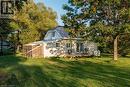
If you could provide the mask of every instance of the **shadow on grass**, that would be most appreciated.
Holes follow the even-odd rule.
[[[128,68],[123,68],[117,67],[106,62],[107,63],[103,63],[102,61],[98,63],[90,61],[87,61],[87,59],[84,61],[79,60],[69,61],[62,60],[58,58],[46,59],[40,59],[36,61],[35,60],[35,59],[28,60],[25,58],[14,56],[8,56],[4,57],[0,57],[0,69],[4,71],[4,72],[11,73],[15,74],[18,84],[13,84],[17,87],[130,87],[130,69]],[[31,60],[34,60],[32,64],[24,64],[24,62],[27,62],[32,63]],[[36,63],[38,63],[37,61],[40,61],[40,65]]]
[[[69,85],[72,86],[72,82],[75,83],[72,81],[67,82],[67,83],[54,77],[53,71],[51,76],[51,74],[50,74],[46,71],[46,67],[43,66],[43,69],[42,66],[35,65],[31,65],[21,64],[27,61],[27,59],[22,57],[14,56],[7,56],[5,57],[0,57],[1,58],[0,63],[0,73],[1,71],[0,76],[4,75],[3,76],[3,80],[5,80],[4,82],[0,82],[0,87],[2,86],[21,87],[61,87],[66,86],[68,87]],[[15,75],[17,77],[14,79],[10,78],[10,74],[11,75]],[[8,81],[13,80],[15,81],[10,82]],[[75,85],[74,83],[73,86]],[[48,66],[47,64],[46,66]],[[7,78],[8,76],[9,78]],[[2,81],[1,79],[0,81]]]
[[[107,87],[130,87],[130,68],[123,68],[117,67],[113,65],[109,64],[109,63],[111,63],[111,61],[109,60],[106,62],[106,60],[104,60],[104,62],[108,63],[107,64],[100,62],[102,63],[96,63],[89,61],[85,61],[83,62],[75,60],[77,61],[64,61],[57,59],[52,59],[50,60],[56,61],[60,63],[63,63],[70,66],[66,68],[61,67],[64,73],[66,73],[66,77],[67,75],[73,78],[74,79],[80,80],[84,80],[85,81],[86,79],[86,84],[84,83],[82,83],[86,85],[84,86],[88,86],[92,83],[87,82],[87,79],[92,79],[89,81],[93,80],[98,82],[99,83],[95,85],[101,84],[100,85],[100,86]],[[96,87],[98,86],[93,86],[91,85],[90,87],[92,86],[92,87]],[[78,83],[78,81],[74,81],[77,83]],[[59,69],[60,71],[60,68]]]

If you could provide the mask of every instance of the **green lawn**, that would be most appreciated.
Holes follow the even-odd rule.
[[[23,58],[19,56],[8,56],[4,57],[0,57],[0,76],[5,75],[5,78],[8,76],[9,77],[12,79],[6,79],[5,83],[0,82],[1,85],[0,86],[1,87],[3,86],[3,84],[13,85],[15,87],[130,87],[130,58],[120,58],[120,60],[116,62],[112,61],[112,58],[106,58],[108,57],[102,58],[81,58],[77,60],[71,59],[73,60],[60,58],[61,59],[56,58],[46,59],[29,59]],[[1,78],[0,79],[0,81],[3,81]],[[6,77],[5,72],[7,75]],[[13,74],[14,76],[14,77],[12,76]]]

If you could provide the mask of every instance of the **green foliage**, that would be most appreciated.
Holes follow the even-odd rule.
[[[127,35],[122,35],[119,39],[119,52],[121,56],[125,56],[129,54],[130,52],[130,36],[129,38],[130,34],[125,34]]]
[[[56,13],[50,8],[46,8],[43,3],[41,3],[35,4],[33,1],[29,0],[31,1],[27,1],[27,3],[23,3],[23,5],[21,9],[16,11],[14,16],[13,17],[14,21],[10,23],[10,25],[13,29],[18,30],[18,29],[21,30],[20,36],[20,40],[22,44],[23,44],[39,40],[43,39],[44,34],[47,30],[52,28],[56,26],[57,25],[56,18]]]
[[[8,36],[11,32],[14,31],[14,29],[19,29],[19,27],[16,25],[14,23],[12,24],[11,22],[12,22],[12,19],[11,18],[6,19],[2,18],[0,19],[0,34],[2,36],[4,40],[8,39]],[[20,8],[23,6],[23,3],[25,3],[26,0],[19,0],[18,1],[16,0],[16,7],[17,7],[17,10],[20,10]],[[14,10],[16,9],[14,8]],[[10,26],[10,25],[12,25]],[[10,23],[11,23],[11,24]]]
[[[40,34],[37,30],[25,29],[27,30],[22,30],[22,31],[19,36],[20,37],[20,41],[23,45],[24,44],[31,42],[40,40]]]
[[[97,2],[99,4],[95,5],[95,8],[97,9],[95,13],[92,18],[96,18],[91,22],[92,27],[91,27],[90,31],[94,31],[96,30],[99,34],[98,36],[96,32],[94,33],[96,34],[92,36],[96,37],[95,40],[97,40],[97,38],[101,38],[103,37],[102,41],[96,41],[98,42],[106,44],[107,49],[104,49],[109,51],[112,52],[113,52],[112,49],[108,49],[111,48],[114,46],[112,45],[114,40],[117,36],[121,37],[119,39],[119,53],[124,56],[130,52],[126,46],[130,47],[128,46],[130,45],[128,45],[130,41],[128,40],[127,39],[127,38],[122,38],[125,37],[122,35],[125,35],[127,37],[129,36],[127,36],[130,32],[130,21],[129,19],[130,15],[129,8],[130,10],[129,2],[126,0],[116,0],[112,1],[106,0],[105,2],[101,1]],[[91,32],[91,34],[93,33],[95,32]],[[94,5],[94,1],[93,4],[91,5]],[[100,25],[99,23],[100,21]],[[125,40],[125,44],[124,42]]]
[[[80,35],[80,33],[82,33],[86,27],[86,24],[84,23],[88,22],[88,15],[86,11],[85,15],[83,11],[86,7],[87,9],[87,5],[84,9],[84,7],[82,7],[83,2],[82,4],[82,0],[81,0],[76,3],[77,2],[73,0],[69,0],[68,3],[70,4],[65,4],[63,7],[64,10],[66,10],[66,14],[62,16],[62,19],[65,27],[70,29],[71,33],[72,36],[75,37],[79,37]]]
[[[0,23],[0,34],[7,34],[11,32],[11,27],[9,26],[10,20],[2,20],[1,18]]]
[[[63,6],[63,9],[67,11],[66,14],[62,16],[62,20],[64,21],[65,27],[67,27],[71,30],[75,29],[74,30],[76,35],[77,34],[83,32],[87,32],[87,33],[84,37],[90,40],[92,40],[99,43],[100,48],[104,50],[103,48],[106,48],[110,46],[113,47],[113,45],[112,45],[116,37],[118,36],[122,37],[122,35],[126,35],[126,34],[130,33],[130,5],[129,5],[130,0],[69,0],[67,4]],[[86,27],[88,23],[89,20],[90,27]],[[130,42],[128,41],[127,41],[126,44]],[[81,30],[82,29],[84,30]]]

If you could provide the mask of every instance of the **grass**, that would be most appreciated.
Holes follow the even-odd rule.
[[[77,60],[72,59],[72,60],[60,58],[42,59],[27,59],[20,56],[2,56],[4,57],[0,57],[0,75],[2,71],[3,72],[9,74],[7,75],[11,74],[15,75],[14,79],[12,76],[10,80],[6,81],[8,85],[12,85],[15,87],[130,87],[130,58],[120,58],[119,61],[112,61],[112,58],[107,57],[97,58],[81,58]],[[2,82],[0,86],[1,87],[2,87]]]

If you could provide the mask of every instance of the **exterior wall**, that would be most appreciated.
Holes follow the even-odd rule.
[[[45,58],[48,57],[55,57],[59,56],[57,57],[70,56],[88,56],[95,55],[95,52],[98,51],[97,46],[95,43],[91,42],[89,42],[81,40],[71,40],[73,41],[67,40],[58,40],[60,41],[46,42],[44,45],[44,53],[43,53]],[[77,43],[83,43],[83,51],[78,50],[80,51],[78,52],[77,52]],[[67,47],[68,42],[69,43],[73,45],[71,47]],[[61,45],[58,47],[56,47],[56,43],[58,43]]]
[[[65,49],[64,44],[61,43],[61,41],[53,41],[55,42],[50,42],[44,43],[44,48],[43,46],[44,52],[43,52],[45,59],[47,57],[51,57],[64,56],[65,53]],[[58,47],[56,47],[56,43],[59,43],[61,45]]]
[[[87,55],[90,56],[97,56],[98,48],[96,43],[92,42],[90,42],[86,41],[85,44],[86,47],[85,47],[87,51]]]
[[[76,40],[71,40],[73,41],[67,40],[62,40],[62,43],[64,43],[65,55],[76,55],[77,54],[76,51]],[[67,44],[70,44],[70,47],[67,47]]]
[[[72,42],[73,46],[72,44],[72,49],[71,47],[67,48],[66,45],[68,43],[70,43],[70,40],[58,40],[60,41],[49,42],[44,44],[44,55],[45,59],[47,57],[58,57],[56,56],[61,57],[69,55],[76,55],[76,45],[74,39]],[[58,47],[56,47],[56,43],[59,43],[61,45]],[[49,45],[48,43],[52,43],[51,44],[49,44],[53,46],[48,47],[47,45]],[[72,50],[70,54],[69,54],[68,50],[69,51]]]
[[[97,45],[96,43],[92,42],[85,41],[84,44],[85,47],[87,51],[94,51],[98,50]]]

